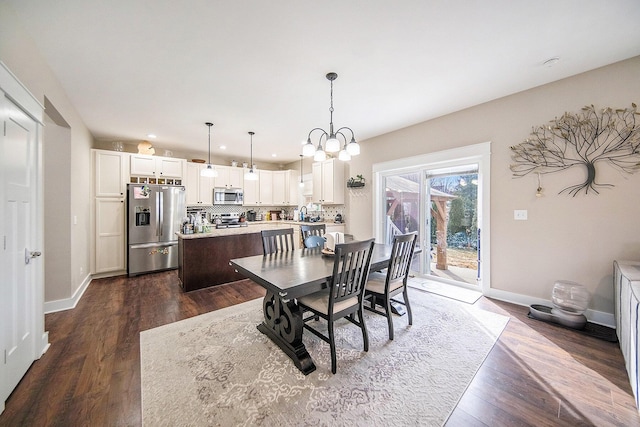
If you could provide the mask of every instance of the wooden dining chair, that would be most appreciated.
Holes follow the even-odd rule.
[[[308,237],[313,235],[321,237],[326,233],[326,224],[314,224],[312,225],[301,225],[300,227],[301,237],[303,241]]]
[[[414,232],[406,234],[394,236],[391,255],[386,273],[378,272],[371,272],[365,287],[365,299],[370,299],[370,306],[365,305],[365,309],[376,313],[385,316],[387,319],[390,340],[394,340],[394,331],[391,308],[391,301],[405,305],[407,309],[408,319],[408,324],[412,326],[412,313],[407,291],[407,281],[418,234]],[[404,302],[393,299],[392,298],[402,292]],[[384,312],[376,309],[376,304],[382,305]]]
[[[261,231],[263,251],[264,255],[273,254],[271,253],[279,252],[294,251],[293,227],[288,229],[266,230]]]
[[[336,366],[337,362],[334,332],[334,322],[342,317],[361,328],[364,344],[364,351],[368,351],[368,336],[363,314],[364,288],[367,279],[374,243],[374,239],[336,245],[334,258],[333,273],[326,289],[297,299],[298,304],[303,312],[313,312],[312,316],[304,319],[304,328],[308,330],[330,345],[332,373],[336,374]],[[312,320],[318,320],[318,316],[327,321],[328,337],[307,323]],[[358,312],[358,321],[353,315]]]

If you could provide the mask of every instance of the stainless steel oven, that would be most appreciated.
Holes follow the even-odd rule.
[[[234,188],[214,188],[213,193],[213,205],[243,205],[243,193],[242,189]]]

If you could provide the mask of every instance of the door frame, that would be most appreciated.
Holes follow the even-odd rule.
[[[3,117],[6,113],[4,106],[5,102],[11,102],[36,122],[35,162],[33,166],[35,187],[34,191],[35,211],[33,216],[30,220],[33,227],[33,250],[42,250],[44,246],[44,237],[43,185],[42,142],[44,105],[40,103],[8,68],[4,63],[0,61],[0,113]],[[33,316],[29,319],[34,341],[34,348],[33,360],[39,359],[49,346],[48,335],[44,328],[44,260],[41,258],[32,263],[34,270],[33,274],[34,282],[32,308]],[[5,390],[5,365],[3,361],[0,365],[0,414],[4,409],[4,403],[12,390]],[[4,207],[0,211],[0,245],[4,245],[5,228]],[[0,199],[4,201],[4,189],[5,185],[4,176],[0,171]],[[4,328],[0,328],[0,342],[2,349],[6,348],[6,338],[4,334]],[[5,271],[5,258],[3,255],[0,259],[0,267]],[[4,155],[0,149],[0,165],[4,166]],[[4,132],[1,133],[0,138],[4,139]],[[0,312],[5,312],[3,308]]]
[[[384,210],[384,177],[391,174],[396,174],[425,169],[437,169],[473,163],[478,164],[478,226],[481,230],[480,239],[481,256],[480,269],[480,289],[484,295],[490,288],[490,169],[491,141],[467,146],[456,148],[374,164],[372,168],[374,190],[374,235],[377,242],[384,242],[384,229],[386,222],[383,214]],[[420,221],[422,227],[425,222],[425,214],[421,208]],[[420,185],[421,192],[425,184],[425,177],[422,177]],[[422,233],[422,240],[430,238],[428,233]],[[420,242],[421,247],[426,247],[424,242]],[[479,288],[470,285],[474,290]]]

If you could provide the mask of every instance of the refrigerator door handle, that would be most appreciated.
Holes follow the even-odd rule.
[[[164,207],[163,198],[163,194],[165,194],[161,191],[159,192],[158,193],[158,222],[159,220],[158,229],[158,235],[161,236],[163,235],[163,225],[164,227],[163,214]]]

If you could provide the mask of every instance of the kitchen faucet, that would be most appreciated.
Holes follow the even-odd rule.
[[[302,206],[300,209],[300,220],[303,221],[307,215],[307,208],[306,206]]]

